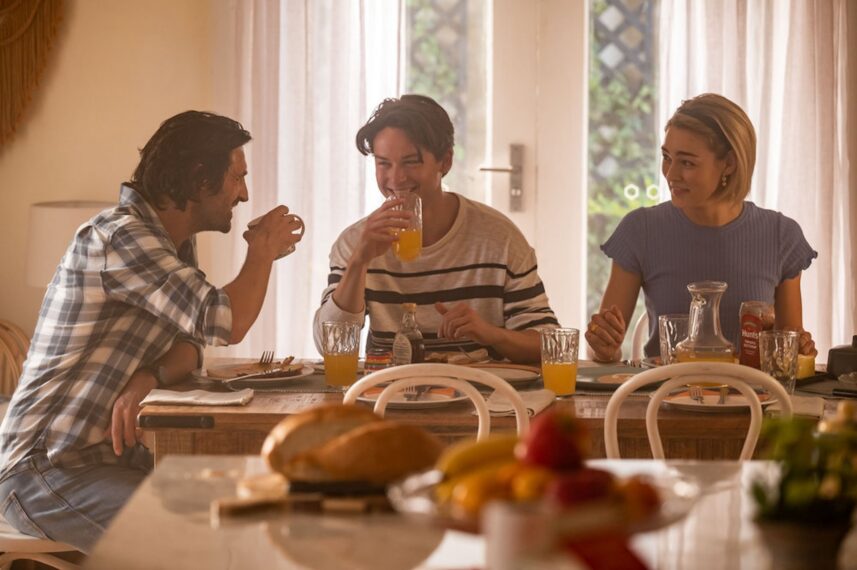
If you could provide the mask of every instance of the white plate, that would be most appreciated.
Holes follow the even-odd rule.
[[[420,409],[441,407],[446,406],[464,401],[469,401],[469,397],[452,388],[440,387],[435,387],[422,394],[418,400],[414,401],[407,400],[403,392],[396,393],[386,406],[390,409]],[[378,397],[386,386],[377,386],[367,390],[357,398],[358,401],[369,403],[374,405]]]
[[[685,389],[667,396],[662,403],[674,408],[689,411],[712,413],[721,413],[748,412],[750,408],[747,400],[741,393],[728,393],[725,404],[718,404],[719,398],[719,389],[709,389],[703,388],[703,402],[699,402],[690,398],[689,391]],[[775,399],[768,393],[757,393],[763,408],[773,403]]]
[[[540,372],[513,367],[506,367],[501,364],[476,364],[469,367],[486,370],[502,378],[513,386],[524,385],[537,381],[540,377]]]
[[[690,511],[700,496],[700,487],[694,479],[685,476],[670,467],[649,474],[649,482],[654,485],[661,499],[661,506],[657,512],[642,520],[632,524],[627,523],[623,508],[613,505],[606,506],[602,501],[581,504],[557,516],[574,523],[575,528],[593,530],[597,525],[622,526],[629,533],[646,532],[668,526],[684,518]],[[476,533],[480,531],[478,523],[472,520],[458,519],[443,512],[434,500],[434,488],[443,476],[437,470],[414,475],[389,487],[388,496],[394,508],[399,512],[419,518],[431,523],[466,532]],[[628,477],[637,473],[619,473],[609,465],[599,465],[594,466],[613,472],[617,476]],[[531,503],[516,505],[516,508],[531,510],[544,508],[540,505]],[[543,516],[556,518],[557,512],[542,511]],[[597,517],[588,517],[587,514],[597,514]],[[554,520],[559,524],[562,520]]]

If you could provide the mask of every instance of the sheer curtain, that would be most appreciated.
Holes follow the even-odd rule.
[[[849,196],[846,124],[846,2],[842,0],[662,0],[660,22],[659,125],[663,125],[682,100],[704,92],[718,92],[744,107],[757,130],[757,160],[750,200],[766,208],[777,210],[796,220],[819,256],[802,276],[804,327],[812,332],[823,361],[830,346],[849,342],[855,326],[850,305],[852,278],[850,271],[854,251],[849,232],[849,211],[856,206],[854,198]],[[662,196],[668,196],[668,190],[662,187]]]
[[[255,138],[247,148],[249,173],[250,203],[236,208],[231,234],[214,238],[216,283],[224,283],[239,270],[247,249],[240,231],[249,220],[279,204],[284,204],[304,219],[307,230],[295,253],[276,262],[261,315],[241,345],[214,351],[217,355],[251,356],[272,348],[280,355],[315,356],[311,320],[327,281],[329,249],[341,230],[359,219],[377,203],[377,189],[366,178],[366,160],[356,149],[353,137],[381,98],[399,95],[399,56],[400,0],[233,0],[219,15],[218,33],[222,46],[214,49],[223,62],[220,84],[224,111],[240,120]]]

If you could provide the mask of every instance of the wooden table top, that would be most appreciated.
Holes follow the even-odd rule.
[[[149,437],[157,460],[171,454],[242,454],[258,452],[266,435],[276,424],[287,416],[317,405],[342,402],[342,392],[269,392],[257,390],[252,401],[244,406],[149,405],[142,409],[139,418],[141,426]],[[749,412],[700,413],[664,406],[659,411],[659,427],[667,458],[690,459],[737,459],[749,425]],[[475,436],[478,422],[470,402],[466,401],[438,408],[406,410],[388,409],[385,417],[425,428],[447,442]],[[638,392],[628,397],[620,411],[618,425],[621,457],[651,458],[645,420],[649,398],[646,392]],[[591,382],[587,392],[584,388],[572,397],[555,400],[554,406],[571,411],[585,423],[593,437],[593,457],[605,457],[603,427],[606,408],[612,391],[593,391]],[[515,417],[491,417],[491,431],[515,431]],[[308,385],[323,388],[322,377],[307,377]],[[206,390],[226,390],[221,384],[204,384]],[[201,388],[198,384],[188,383],[175,388],[182,390]],[[832,413],[836,402],[831,400],[826,402],[826,413]],[[627,368],[631,373],[641,369]],[[581,363],[581,372],[588,364]]]

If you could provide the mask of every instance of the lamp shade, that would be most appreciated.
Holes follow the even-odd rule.
[[[27,263],[26,276],[28,284],[35,287],[45,287],[50,281],[61,259],[68,247],[77,229],[82,224],[104,209],[115,206],[115,203],[95,201],[59,201],[37,203],[30,205],[27,250]]]

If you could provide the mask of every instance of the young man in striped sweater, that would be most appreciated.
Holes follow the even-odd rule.
[[[320,350],[320,324],[325,321],[349,321],[363,323],[366,314],[371,322],[367,347],[390,348],[402,316],[402,302],[417,304],[417,321],[425,339],[426,351],[455,351],[487,347],[494,358],[506,358],[514,362],[538,362],[540,355],[538,329],[559,326],[537,272],[536,254],[516,226],[499,211],[442,189],[441,182],[452,166],[454,129],[446,111],[432,99],[418,94],[383,101],[355,138],[360,153],[374,156],[377,186],[387,198],[407,190],[421,197],[423,214],[422,253],[417,259],[403,263],[393,254],[394,230],[406,227],[410,215],[396,208],[403,200],[390,199],[367,217],[345,229],[334,244],[330,254],[330,276],[315,318],[315,340]]]

